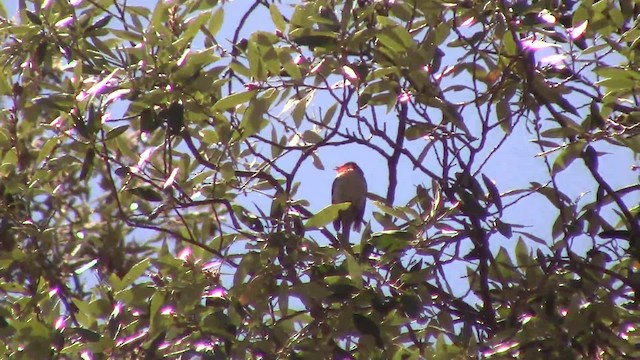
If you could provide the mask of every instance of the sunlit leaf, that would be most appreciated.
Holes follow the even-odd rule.
[[[303,226],[308,229],[320,227],[324,226],[335,220],[338,216],[339,211],[347,209],[351,205],[348,203],[342,203],[330,205],[324,208],[319,212],[311,217]]]

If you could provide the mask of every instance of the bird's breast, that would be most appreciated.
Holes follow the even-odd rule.
[[[361,175],[354,171],[342,174],[336,178],[333,188],[333,203],[361,201],[366,198],[367,188],[365,180]]]

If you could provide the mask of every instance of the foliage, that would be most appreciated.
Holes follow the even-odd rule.
[[[378,358],[382,359],[525,358],[639,358],[640,231],[637,183],[622,185],[619,181],[632,178],[640,147],[640,109],[635,87],[640,81],[638,7],[633,1],[527,1],[337,0],[228,2],[213,0],[159,1],[149,8],[118,0],[22,1],[14,19],[0,3],[1,70],[0,155],[0,353],[3,358],[172,358]],[[340,244],[327,226],[344,205],[327,206],[331,184],[319,180],[325,163],[335,165],[345,160],[358,160],[370,181],[368,226],[349,248]],[[537,172],[513,187],[519,161],[528,161]],[[357,151],[361,159],[338,159],[336,151]],[[524,151],[516,161],[508,145]],[[534,145],[538,156],[523,155]],[[326,202],[313,197],[326,192]],[[303,193],[305,181],[314,191]]]

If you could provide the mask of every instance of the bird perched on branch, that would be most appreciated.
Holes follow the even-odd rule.
[[[353,162],[348,162],[336,168],[337,174],[332,186],[332,204],[348,202],[352,204],[347,209],[340,211],[338,217],[334,222],[334,227],[338,232],[342,226],[345,241],[348,242],[348,235],[352,226],[354,230],[359,231],[363,222],[363,218],[367,195],[367,183],[362,170]]]

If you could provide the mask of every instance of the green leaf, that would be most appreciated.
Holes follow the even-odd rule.
[[[214,111],[219,110],[217,111],[222,111],[236,107],[237,105],[245,103],[255,97],[256,91],[254,90],[244,92],[235,93],[225,97],[219,100],[214,104],[213,109]]]
[[[233,285],[237,286],[245,282],[247,276],[254,273],[254,272],[261,267],[260,254],[253,252],[249,252],[243,256],[238,267],[235,272],[233,279]]]
[[[299,100],[294,101],[295,105],[293,110],[291,116],[297,128],[300,128],[306,112],[307,107],[310,102],[310,97],[306,97]]]
[[[142,34],[136,32],[123,30],[111,29],[110,32],[119,39],[125,41],[127,41],[135,43],[140,43],[144,42],[144,40]]]
[[[363,277],[362,279],[363,272],[361,267],[357,260],[350,254],[347,253],[346,256],[348,273],[350,278],[356,286],[360,289],[362,289],[363,283]]]
[[[252,100],[243,115],[242,121],[240,124],[241,135],[240,139],[245,139],[258,133],[268,125],[269,121],[264,118],[264,114],[268,111],[269,103],[265,98],[258,98]]]
[[[166,22],[168,20],[169,12],[167,11],[170,5],[168,3],[161,1],[155,3],[155,7],[152,14],[151,18],[149,22],[152,27],[159,28],[163,28],[163,22]]]
[[[30,22],[31,22],[37,25],[42,25],[42,21],[40,20],[39,16],[32,12],[28,10],[25,10],[25,13]]]
[[[371,238],[370,243],[377,248],[389,253],[395,252],[399,250],[405,249],[410,246],[410,243],[415,239],[415,235],[407,231],[401,230],[389,230],[385,231],[379,232],[372,234]]]
[[[53,137],[49,139],[48,139],[46,143],[43,145],[38,154],[37,158],[36,163],[40,163],[47,157],[51,154],[53,150],[59,143],[59,138],[57,137]]]
[[[105,140],[109,140],[114,138],[122,134],[128,130],[129,129],[129,125],[120,125],[120,126],[110,129],[107,134],[105,138]]]
[[[142,186],[130,189],[127,191],[147,201],[154,202],[159,202],[163,200],[163,197],[150,186]]]
[[[221,28],[224,21],[224,15],[225,15],[223,6],[222,8],[221,6],[213,15],[210,20],[208,25],[208,29],[211,34],[215,36]]]
[[[379,201],[373,201],[373,205],[380,209],[383,213],[394,216],[394,217],[408,221],[410,220],[406,213],[399,209],[392,207],[390,207],[383,203]]]
[[[385,46],[399,54],[405,53],[408,49],[415,48],[416,44],[413,38],[405,28],[399,25],[389,18],[382,17],[378,17],[382,29],[377,37],[381,44]]]
[[[502,99],[497,102],[496,107],[497,117],[500,122],[500,126],[507,135],[511,134],[512,128],[512,116],[509,105],[508,100]]]
[[[298,79],[302,78],[301,66],[295,63],[287,49],[277,49],[279,62],[284,68],[284,72],[281,71],[281,76],[288,76],[294,79]]]
[[[100,341],[101,337],[100,333],[94,331],[89,329],[77,327],[73,327],[65,330],[65,336],[72,336],[73,334],[77,335],[82,342],[96,342]]]
[[[113,291],[118,291],[127,287],[132,284],[140,278],[145,272],[148,268],[150,264],[150,258],[145,258],[136,264],[132,266],[130,270],[127,273],[121,280],[117,289],[114,287]]]
[[[355,328],[363,335],[369,335],[373,337],[377,346],[381,348],[385,347],[383,341],[381,337],[380,330],[377,323],[370,318],[364,315],[356,313],[353,313],[352,318]]]
[[[0,168],[0,174],[5,175],[5,176],[9,174],[14,170],[18,160],[17,152],[16,148],[12,148],[8,151],[7,151],[2,160],[2,162]]]
[[[496,228],[500,234],[507,238],[511,238],[512,234],[512,229],[511,225],[504,222],[499,219],[496,219],[495,222]]]
[[[565,194],[559,191],[554,188],[546,186],[541,186],[541,184],[534,182],[532,182],[530,187],[547,198],[556,208],[561,209],[567,204],[570,204],[571,202],[570,198]]]
[[[588,142],[582,141],[570,143],[565,149],[564,148],[555,160],[552,167],[551,175],[555,175],[559,173],[565,169],[576,159],[581,157],[583,151]]]
[[[333,119],[334,116],[337,109],[338,103],[336,102],[331,105],[331,106],[327,111],[324,116],[322,122],[326,125],[330,124]]]
[[[487,209],[483,206],[482,206],[474,195],[468,191],[460,189],[457,193],[458,193],[462,202],[461,207],[465,213],[483,219],[489,214]]]
[[[181,49],[189,44],[198,33],[200,31],[200,27],[204,25],[211,16],[211,13],[208,11],[204,11],[199,14],[194,18],[189,19],[185,22],[186,27],[178,40],[174,44],[175,48]]]
[[[165,304],[166,306],[165,299],[165,293],[158,291],[153,294],[151,298],[149,310],[150,326],[150,333],[157,333],[158,330],[156,325],[157,321],[161,319],[160,311]]]
[[[495,257],[496,267],[491,267],[489,271],[489,275],[490,279],[498,281],[502,281],[505,279],[510,281],[514,281],[517,277],[516,271],[508,252],[504,247],[500,247],[499,251]]]
[[[87,28],[85,31],[85,33],[97,30],[102,28],[106,26],[110,21],[112,17],[111,15],[105,15]]]
[[[286,30],[286,23],[276,4],[277,3],[272,3],[269,7],[270,14],[273,22],[275,26],[280,32],[284,33]]]
[[[302,137],[305,142],[312,144],[316,144],[321,142],[325,139],[316,132],[310,130],[306,130],[308,131],[303,132]]]
[[[542,131],[540,135],[543,137],[552,138],[568,138],[573,137],[579,135],[580,131],[574,128],[568,127],[562,127],[558,128],[555,128]]]
[[[419,123],[408,127],[405,133],[405,137],[409,140],[416,140],[422,138],[430,133],[436,129],[436,126],[428,124],[423,123]]]
[[[89,172],[93,166],[93,161],[95,156],[95,152],[93,148],[89,148],[86,153],[85,156],[79,176],[78,175],[79,180],[85,180]]]
[[[540,140],[530,140],[530,142],[537,144],[541,146],[546,147],[558,148],[561,146],[558,143],[546,140],[542,140],[542,139]]]
[[[495,205],[501,215],[503,209],[502,204],[500,193],[495,185],[492,180],[488,178],[485,174],[482,174],[483,181],[489,192],[491,202]]]
[[[11,147],[12,147],[12,145],[11,136],[7,130],[1,127],[0,128],[0,149],[5,150]],[[39,154],[38,158],[39,158],[38,162],[42,161],[43,157],[40,159],[41,155]],[[50,141],[54,138],[47,140],[48,143]]]
[[[263,60],[264,54],[265,49],[259,45],[257,41],[253,40],[248,42],[247,49],[247,57],[249,65],[250,76],[257,81],[261,82],[266,81],[268,77],[267,70],[265,64]]]
[[[318,228],[324,226],[335,220],[338,217],[339,211],[347,209],[350,205],[350,203],[341,203],[339,204],[333,204],[326,207],[316,214],[311,217],[304,225],[305,229]]]
[[[290,39],[297,44],[303,46],[307,46],[310,48],[314,48],[318,47],[325,48],[332,48],[337,44],[336,33],[329,31],[319,31],[308,28],[298,28],[290,31],[289,36]]]
[[[522,237],[518,237],[518,240],[516,244],[515,255],[516,253],[516,259],[519,267],[525,267],[530,265],[533,261],[529,253],[526,243]]]

